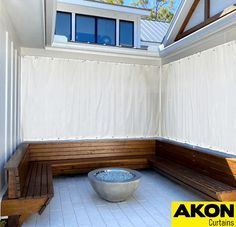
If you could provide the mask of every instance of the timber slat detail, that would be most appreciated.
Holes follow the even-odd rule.
[[[210,153],[204,152],[179,145],[165,142],[161,141],[156,141],[156,157],[151,162],[152,166],[163,174],[167,176],[181,184],[185,185],[192,189],[205,195],[212,199],[222,201],[236,201],[236,168],[236,158],[226,157],[219,153]]]
[[[206,153],[195,150],[188,148],[179,146],[174,144],[170,144],[165,142],[157,142],[156,151],[156,155],[158,156],[182,165],[191,169],[195,170],[216,180],[221,181],[234,187],[236,187],[236,158],[223,157],[222,155]]]
[[[117,157],[119,158],[114,158],[110,159],[106,158],[102,158],[95,160],[88,159],[84,160],[85,159],[79,160],[71,160],[67,162],[55,162],[57,161],[51,162],[51,163],[53,174],[54,175],[70,174],[81,173],[86,173],[92,170],[97,168],[112,167],[121,167],[135,169],[142,169],[149,168],[149,162],[147,158],[139,157],[131,157],[133,158],[125,157]]]
[[[142,157],[153,156],[155,153],[155,141],[150,140],[144,141],[136,140],[132,140],[124,141],[118,140],[116,141],[103,141],[97,142],[91,141],[87,142],[57,143],[35,144],[31,144],[29,148],[30,160],[33,161],[46,161],[61,160],[82,159],[103,158],[108,157],[111,159],[122,156],[126,156],[132,158],[132,156],[144,156]]]
[[[155,140],[103,140],[99,141],[95,140],[97,141],[89,141],[69,142],[58,142],[36,143],[32,143],[29,145],[29,149],[33,149],[42,148],[44,149],[49,148],[54,148],[73,147],[89,147],[87,146],[97,147],[102,146],[100,147],[115,146],[125,146],[140,145],[138,146],[148,145],[155,146]]]
[[[158,170],[158,169],[168,174],[173,177],[189,186],[194,188],[205,194],[206,194],[213,198],[213,199],[222,201],[225,196],[228,196],[228,200],[231,201],[235,201],[236,199],[236,188],[221,182],[199,173],[195,171],[170,161],[160,158],[158,158],[152,161],[152,163],[154,168]]]

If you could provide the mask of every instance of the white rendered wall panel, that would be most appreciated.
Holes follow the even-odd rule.
[[[4,164],[6,160],[7,152],[7,147],[6,130],[7,126],[6,119],[6,104],[5,106],[6,98],[6,88],[7,90],[6,83],[6,75],[5,77],[6,71],[6,33],[2,26],[0,24],[0,50],[1,48],[0,55],[0,106],[1,104],[0,113],[0,188],[2,188],[4,183]]]
[[[0,112],[0,197],[1,195],[1,190],[6,182],[4,166],[5,162],[9,159],[16,146],[16,136],[14,132],[17,124],[18,124],[14,117],[20,113],[14,108],[16,96],[15,93],[18,88],[18,83],[14,80],[15,76],[15,71],[18,66],[18,62],[15,61],[15,51],[17,47],[17,38],[14,32],[8,16],[6,10],[2,1],[0,1],[0,107],[1,105]]]

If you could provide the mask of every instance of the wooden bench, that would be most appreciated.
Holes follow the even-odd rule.
[[[94,169],[98,168],[115,166],[118,167],[124,167],[134,169],[142,169],[150,167],[149,160],[155,156],[155,140],[103,140],[101,141],[92,141],[64,143],[41,143],[30,144],[29,148],[30,160],[31,161],[50,164],[54,175],[71,174],[86,173]]]
[[[219,154],[213,154],[202,152],[181,146],[176,145],[157,141],[156,149],[156,155],[155,159],[151,160],[151,164],[153,168],[175,181],[188,187],[189,188],[211,200],[226,201],[236,201],[236,159],[232,158],[227,158]]]
[[[181,184],[183,184],[212,200],[229,201],[236,201],[236,159],[224,157],[220,155],[206,153],[184,147],[153,140],[110,140],[106,141],[65,142],[57,143],[42,143],[22,144],[17,150],[6,165],[8,180],[8,189],[2,201],[2,205],[1,215],[6,216],[19,217],[21,224],[30,215],[37,212],[41,213],[49,202],[53,195],[53,187],[52,176],[56,175],[86,173],[93,169],[112,166],[125,167],[135,169],[153,168]]]
[[[114,141],[94,141],[80,142],[42,143],[22,144],[13,155],[6,165],[8,180],[8,189],[3,199],[1,206],[1,215],[14,217],[14,220],[18,215],[20,224],[30,215],[37,212],[41,213],[49,202],[53,196],[53,187],[52,176],[56,175],[86,173],[96,168],[109,167],[109,166],[124,167],[135,169],[141,169],[150,167],[149,159],[154,158],[155,152],[155,141],[147,140],[118,140]]]
[[[7,171],[8,181],[8,188],[6,193],[3,198],[1,206],[1,216],[18,216],[20,220],[20,225],[30,215],[37,212],[41,213],[49,202],[53,196],[53,192],[52,173],[51,168],[48,164],[44,163],[34,162],[30,162],[28,148],[28,144],[22,144],[17,150],[5,167]]]

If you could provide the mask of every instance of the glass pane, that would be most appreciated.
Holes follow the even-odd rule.
[[[71,40],[71,14],[69,13],[57,12],[56,21],[56,27],[55,34],[57,35],[61,35],[66,36],[68,40]]]
[[[97,43],[100,44],[112,45],[116,45],[116,21],[112,19],[98,18],[97,21]]]
[[[120,45],[122,46],[133,47],[134,33],[134,26],[133,22],[125,21],[120,21]]]
[[[82,42],[86,42],[95,43],[95,18],[93,17],[80,15],[76,15],[76,41]]]

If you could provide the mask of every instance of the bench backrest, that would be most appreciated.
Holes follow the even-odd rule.
[[[7,169],[8,183],[8,198],[12,199],[15,198],[19,198],[23,192],[24,184],[26,180],[27,174],[29,167],[29,161],[28,144],[21,144],[16,150],[13,155],[10,159],[5,166],[6,171]]]
[[[166,159],[180,164],[186,167],[188,167],[204,174],[219,181],[223,182],[232,186],[236,187],[236,158],[228,158],[221,155],[203,152],[201,151],[192,149],[178,145],[174,144],[169,144],[171,143],[156,141],[156,155]]]
[[[99,158],[103,158],[108,157],[112,158],[124,156],[127,156],[131,158],[134,156],[146,157],[148,158],[155,155],[155,140],[102,140],[100,141],[90,141],[76,142],[46,143],[30,144],[29,149],[30,156],[30,160],[33,161],[66,160],[78,159]]]

